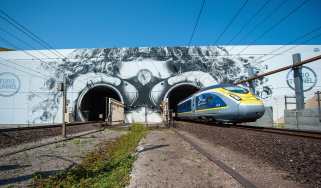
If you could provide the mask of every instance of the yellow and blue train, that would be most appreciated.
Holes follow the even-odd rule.
[[[179,119],[192,119],[190,120],[205,119],[210,121],[240,123],[238,122],[252,122],[258,119],[263,116],[265,110],[263,102],[245,88],[229,84],[220,84],[205,88],[201,90],[189,97],[178,103],[177,108],[177,112],[176,117]]]

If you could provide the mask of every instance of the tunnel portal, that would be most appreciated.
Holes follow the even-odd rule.
[[[83,116],[86,121],[92,121],[103,120],[105,119],[108,112],[106,114],[106,98],[112,98],[118,101],[122,101],[119,95],[116,90],[110,87],[104,86],[97,86],[87,91],[81,100],[80,110]],[[103,114],[103,119],[99,119],[99,114]]]
[[[169,109],[174,111],[175,113],[177,110],[177,104],[186,98],[190,96],[200,90],[199,89],[199,88],[193,85],[189,84],[181,84],[183,85],[174,86],[174,88],[170,90],[168,94],[167,95],[168,100],[169,104]]]

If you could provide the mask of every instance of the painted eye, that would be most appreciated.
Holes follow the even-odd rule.
[[[164,82],[160,82],[162,83],[159,83],[155,85],[154,86],[151,91],[150,94],[150,98],[152,102],[156,105],[157,104],[162,100],[161,97],[162,96],[165,89],[166,85]]]
[[[127,100],[129,105],[133,105],[136,100],[137,100],[138,96],[138,92],[134,85],[133,85],[126,81],[124,81],[123,90],[127,92],[124,92],[124,96]]]

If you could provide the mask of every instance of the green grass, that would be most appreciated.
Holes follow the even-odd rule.
[[[273,125],[275,126],[273,127],[278,128],[285,128],[285,124],[283,123],[277,123]]]
[[[79,145],[81,141],[79,140],[81,139],[73,139],[72,142],[74,144]]]
[[[136,124],[131,126],[129,132],[112,142],[101,144],[98,147],[95,151],[87,155],[80,165],[77,166],[68,171],[62,173],[58,175],[46,178],[39,176],[40,175],[34,176],[34,186],[39,187],[103,187],[124,187],[129,184],[130,177],[129,175],[132,169],[133,164],[136,159],[134,152],[140,140],[147,133],[147,129],[144,126]]]

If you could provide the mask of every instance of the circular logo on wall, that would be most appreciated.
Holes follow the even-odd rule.
[[[310,68],[305,66],[302,66],[302,70],[303,88],[304,92],[311,90],[316,84],[317,82],[317,76],[315,72]],[[286,80],[288,85],[291,89],[295,90],[295,87],[293,74],[294,74],[293,70],[290,70],[287,75],[287,80]]]
[[[143,85],[145,85],[151,81],[152,77],[152,73],[147,69],[143,69],[139,71],[137,75],[137,78],[139,82]]]
[[[20,89],[20,80],[18,76],[12,73],[8,72],[2,72],[4,73],[0,73],[0,96],[7,97],[15,95]]]

